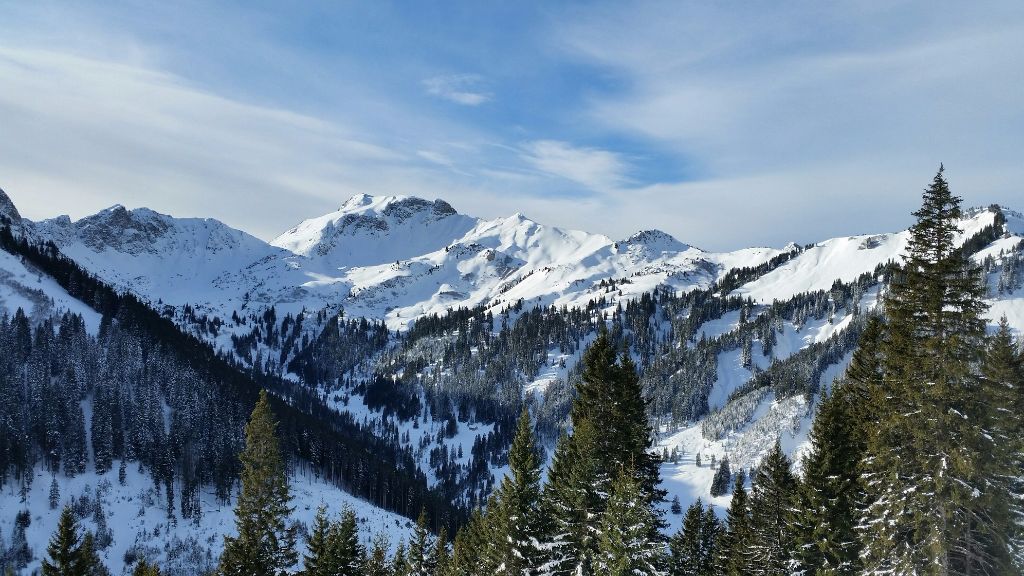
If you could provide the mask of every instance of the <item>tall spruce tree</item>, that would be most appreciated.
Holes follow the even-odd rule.
[[[652,539],[650,534],[658,528],[659,520],[643,492],[641,484],[632,470],[624,469],[613,482],[611,494],[599,528],[599,552],[594,566],[596,574],[603,576],[659,576],[665,574],[666,548],[661,539]]]
[[[307,552],[304,558],[304,568],[302,574],[306,576],[321,576],[331,574],[338,568],[330,563],[330,537],[331,523],[327,515],[326,506],[322,505],[317,509],[312,529],[307,540]]]
[[[778,441],[762,461],[755,476],[751,498],[750,534],[746,551],[748,574],[760,576],[789,576],[793,570],[794,537],[792,519],[798,484],[791,471],[791,464]]]
[[[746,475],[742,469],[735,474],[732,498],[727,515],[726,528],[720,536],[719,540],[716,565],[718,574],[725,576],[741,576],[747,574],[747,556],[745,552],[750,542],[750,512],[747,492],[745,487]]]
[[[1004,574],[1008,560],[1006,526],[993,516],[992,503],[1008,499],[994,479],[997,465],[988,457],[996,448],[985,426],[991,405],[978,374],[985,330],[980,272],[957,246],[960,199],[952,194],[941,168],[924,194],[902,266],[893,276],[884,301],[887,324],[881,351],[885,402],[878,406],[878,421],[869,434],[864,481],[870,499],[860,526],[866,571],[880,573],[946,574],[951,573]]]
[[[88,576],[110,576],[110,572],[102,562],[96,547],[95,537],[92,532],[87,532],[83,538],[80,552],[81,574]]]
[[[810,431],[811,448],[803,463],[803,476],[794,523],[796,537],[794,553],[799,574],[836,575],[852,575],[860,573],[860,547],[856,529],[862,508],[863,490],[860,484],[859,464],[863,456],[853,429],[855,425],[846,386],[841,384],[832,396],[824,395]]]
[[[386,533],[382,532],[375,535],[363,563],[363,569],[365,576],[391,576],[391,572],[387,556],[390,545],[390,541]]]
[[[714,576],[717,574],[716,567],[716,562],[719,542],[724,529],[722,524],[714,510],[713,506],[709,504],[702,517],[701,534],[701,548],[703,552],[703,557],[699,567],[699,574],[702,576]]]
[[[450,569],[454,576],[472,576],[489,573],[494,569],[489,564],[490,557],[485,552],[489,542],[486,532],[486,522],[480,510],[476,509],[472,512],[468,521],[458,532],[453,542],[452,559]]]
[[[581,379],[571,411],[573,432],[560,440],[544,492],[545,532],[545,551],[547,556],[543,571],[548,574],[563,575],[589,570],[596,558],[600,520],[610,500],[612,479],[623,469],[633,470],[641,497],[655,516],[655,523],[650,526],[649,540],[663,542],[660,531],[662,521],[655,505],[664,495],[659,486],[659,461],[651,451],[652,433],[635,366],[627,353],[618,356],[608,332],[602,329],[594,343],[585,351],[581,360]]]
[[[497,491],[493,504],[486,513],[491,527],[492,543],[489,549],[496,574],[506,574],[514,576],[528,576],[536,571],[541,554],[538,538],[539,531],[540,465],[528,410],[524,409],[519,418],[517,431],[509,452],[509,471]]]
[[[363,572],[362,559],[364,552],[359,539],[357,520],[354,510],[346,504],[342,508],[339,520],[333,525],[330,534],[330,545],[332,560],[337,567],[334,576],[360,576]]]
[[[669,540],[670,554],[668,575],[673,576],[713,576],[717,573],[717,545],[722,529],[721,525],[714,512],[712,507],[704,508],[702,501],[698,500],[688,508],[681,529]]]
[[[585,420],[600,426],[601,433],[596,438],[594,448],[601,457],[594,481],[602,493],[609,494],[610,482],[622,468],[634,469],[644,498],[654,505],[665,496],[658,487],[660,482],[658,457],[651,452],[652,430],[648,420],[646,402],[643,397],[635,365],[626,351],[618,357],[608,331],[602,330],[595,341],[584,353],[581,360],[581,379],[571,411],[572,424]]]
[[[394,576],[410,576],[410,567],[406,553],[406,547],[404,541],[400,540],[392,559],[390,572]]]
[[[992,480],[1006,485],[1000,490],[1011,495],[1004,509],[1001,503],[993,503],[994,513],[999,515],[998,521],[1008,523],[1009,546],[1012,557],[1013,569],[1018,573],[1024,573],[1024,500],[1024,359],[1013,337],[1005,315],[1000,321],[998,330],[990,340],[982,370],[986,385],[995,401],[995,410],[991,411],[988,427],[996,440],[997,450],[989,457],[1005,464]]]
[[[431,539],[427,526],[427,519],[426,510],[422,509],[418,518],[414,532],[408,548],[407,557],[407,561],[409,569],[408,576],[431,576],[433,569],[430,556],[432,546]]]
[[[729,460],[727,456],[720,461],[718,469],[713,478],[710,490],[710,494],[715,497],[723,495],[728,492],[732,477]]]
[[[42,561],[42,576],[87,576],[86,563],[83,558],[81,537],[79,533],[77,521],[70,506],[65,506],[59,518],[57,529],[51,539],[47,551],[48,557]]]
[[[448,539],[447,530],[442,526],[438,533],[431,555],[431,561],[433,568],[433,576],[452,576],[452,564],[451,553],[448,546]]]
[[[297,561],[295,528],[288,524],[292,509],[289,505],[291,501],[284,461],[276,434],[276,426],[265,390],[261,390],[246,430],[246,445],[240,456],[242,465],[241,478],[241,489],[235,511],[237,536],[226,536],[224,550],[217,573],[226,576],[284,576]]]
[[[574,420],[574,429],[572,433],[561,438],[556,448],[543,496],[545,527],[544,558],[543,573],[553,576],[567,576],[578,573],[589,574],[597,551],[597,525],[603,511],[602,500],[604,495],[594,481],[599,471],[598,453],[595,449],[597,430],[588,419]]]

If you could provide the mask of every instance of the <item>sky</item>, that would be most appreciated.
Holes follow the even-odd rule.
[[[1001,204],[1024,209],[1024,2],[795,1],[791,2],[363,2],[11,2],[0,0],[0,184],[27,218],[82,217],[117,203],[176,215],[212,217],[268,240],[302,220],[335,210],[354,193],[444,198],[461,212],[490,219],[520,212],[539,222],[623,238],[640,229],[659,228],[688,243],[715,251],[903,229],[940,163],[965,205]]]

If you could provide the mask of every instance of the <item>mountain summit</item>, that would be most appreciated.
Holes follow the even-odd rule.
[[[359,266],[406,259],[416,255],[444,248],[476,226],[479,220],[459,214],[450,204],[442,200],[431,201],[409,196],[374,196],[359,194],[350,198],[336,211],[319,217],[308,219],[271,241],[273,245],[303,256],[327,259],[327,263],[335,267]]]

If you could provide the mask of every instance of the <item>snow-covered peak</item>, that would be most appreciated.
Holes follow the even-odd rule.
[[[21,217],[13,202],[1,188],[0,191],[0,222],[7,222],[14,225],[18,225],[21,221]]]
[[[365,194],[358,194],[353,196],[344,203],[335,214],[371,214],[376,216],[389,217],[401,220],[423,212],[439,218],[458,214],[451,205],[441,199],[430,201],[417,197],[400,195],[376,196]]]
[[[432,201],[410,196],[373,196],[361,194],[348,199],[338,211],[304,221],[272,241],[273,245],[303,256],[328,259],[331,264],[339,267],[371,264],[408,259],[414,256],[440,249],[454,242],[479,223],[477,219],[461,215],[449,204],[441,199]]]
[[[685,252],[692,247],[682,242],[681,242],[671,235],[660,230],[653,229],[640,231],[619,243],[631,248],[638,247],[654,253],[677,252]]]

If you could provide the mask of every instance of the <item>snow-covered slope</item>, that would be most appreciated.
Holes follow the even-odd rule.
[[[91,470],[72,478],[38,469],[23,499],[18,483],[10,482],[0,490],[0,531],[5,537],[14,533],[15,513],[30,510],[31,522],[24,534],[35,556],[22,573],[29,574],[39,569],[47,543],[55,529],[63,505],[72,505],[87,512],[80,525],[91,531],[109,530],[110,546],[100,552],[102,561],[113,574],[129,574],[135,558],[146,558],[160,565],[164,573],[183,574],[199,574],[214,569],[223,548],[223,537],[236,533],[233,504],[220,504],[212,493],[204,491],[200,496],[202,517],[194,520],[168,519],[161,494],[150,476],[133,465],[128,466],[124,485],[118,482],[118,461],[112,470],[100,475]],[[290,519],[310,529],[319,506],[324,505],[332,517],[337,517],[344,505],[356,512],[361,536],[366,546],[374,535],[385,534],[392,546],[409,541],[414,525],[411,520],[372,506],[311,475],[295,474],[290,478],[293,512]],[[59,499],[56,509],[49,506],[51,482],[55,477],[58,485]]]

